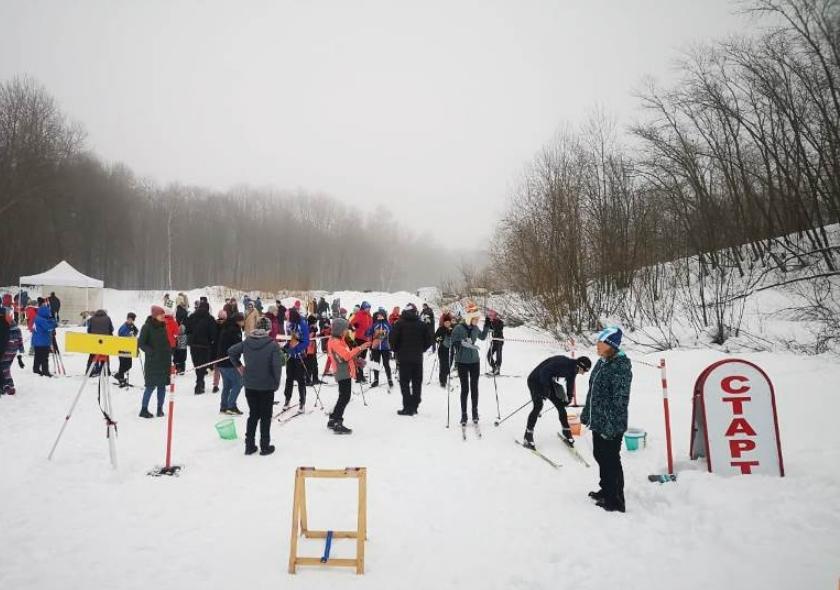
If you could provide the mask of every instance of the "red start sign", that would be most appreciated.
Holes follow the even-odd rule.
[[[738,359],[728,359],[715,363],[704,370],[695,384],[693,401],[691,451],[691,459],[705,458],[710,472],[738,475],[763,474],[784,476],[784,472],[773,384],[765,372],[753,363]]]

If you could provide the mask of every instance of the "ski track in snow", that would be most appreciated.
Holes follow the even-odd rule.
[[[343,587],[386,588],[576,589],[835,588],[840,571],[840,432],[837,426],[840,365],[836,358],[770,353],[739,355],[764,367],[775,382],[786,477],[719,477],[688,460],[691,390],[702,368],[724,356],[716,351],[676,351],[646,355],[630,351],[630,358],[655,363],[661,355],[668,360],[677,483],[651,484],[645,478],[664,469],[664,431],[658,370],[635,363],[629,424],[648,430],[648,447],[636,453],[623,452],[628,513],[608,514],[595,507],[585,494],[597,486],[597,466],[591,456],[591,438],[579,439],[578,448],[594,467],[588,469],[573,459],[557,437],[557,415],[551,411],[536,424],[537,448],[564,466],[558,471],[511,442],[523,434],[527,408],[495,429],[496,409],[492,378],[480,378],[482,438],[461,439],[457,380],[453,381],[451,428],[446,430],[446,390],[425,383],[420,414],[412,418],[395,415],[401,406],[398,387],[389,395],[383,387],[366,392],[368,407],[363,406],[356,387],[345,417],[354,434],[338,437],[325,429],[326,417],[320,410],[271,429],[277,452],[269,457],[243,456],[245,416],[236,418],[238,441],[221,441],[213,428],[218,419],[218,394],[192,395],[192,376],[178,377],[173,458],[185,467],[180,478],[151,478],[145,472],[163,462],[166,420],[137,418],[142,388],[112,389],[114,412],[119,424],[119,471],[111,470],[94,384],[87,387],[51,463],[45,458],[81,381],[85,355],[63,355],[70,378],[43,379],[31,373],[32,357],[23,371],[14,366],[19,395],[0,398],[0,498],[0,589],[283,588],[322,588],[339,582]],[[329,468],[368,467],[368,538],[365,576],[356,576],[351,568],[299,568],[296,577],[287,573],[294,468],[301,465]],[[355,528],[355,481],[318,480],[307,483],[311,529]],[[510,343],[505,346],[503,372],[525,376],[540,359],[564,350],[543,345]],[[150,297],[107,290],[106,303],[116,326],[131,308],[144,320]],[[524,379],[498,379],[502,416],[528,400]],[[403,306],[409,296],[357,295],[374,301]],[[335,540],[333,557],[351,556],[355,548],[350,541]],[[321,556],[323,541],[302,541],[302,554]],[[319,395],[330,408],[337,397],[336,387],[323,387]],[[512,337],[534,336],[527,328],[508,330]],[[143,383],[137,360],[130,381]],[[309,387],[307,404],[315,403],[314,391]],[[579,381],[580,400],[586,389],[585,379]],[[427,379],[433,361],[430,355],[425,365]]]

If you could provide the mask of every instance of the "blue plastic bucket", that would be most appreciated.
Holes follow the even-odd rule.
[[[642,441],[642,446],[646,446],[646,432],[644,429],[634,428],[628,428],[624,435],[625,445],[628,451],[635,451],[639,449],[639,442]]]

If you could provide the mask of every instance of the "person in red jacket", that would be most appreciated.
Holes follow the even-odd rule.
[[[389,324],[393,327],[397,320],[399,320],[401,311],[399,306],[394,306],[392,311],[388,317]]]
[[[351,386],[353,377],[360,372],[356,366],[355,359],[370,347],[370,343],[366,342],[352,349],[347,341],[348,329],[348,322],[342,318],[338,318],[333,321],[332,334],[328,342],[328,354],[336,368],[336,379],[338,384],[339,394],[335,407],[329,416],[327,427],[337,434],[350,434],[352,430],[343,425],[344,410],[351,397]]]
[[[368,342],[369,338],[366,334],[373,324],[373,320],[370,311],[371,305],[367,301],[363,301],[359,310],[354,315],[351,322],[351,327],[355,334],[355,341],[357,347]],[[356,371],[356,381],[363,384],[366,380],[362,371]],[[361,354],[362,359],[366,358],[367,349],[364,349]]]

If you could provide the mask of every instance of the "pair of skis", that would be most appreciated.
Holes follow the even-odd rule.
[[[312,413],[314,410],[303,411],[299,409],[299,405],[295,403],[294,405],[286,406],[278,413],[273,417],[282,425],[302,415]]]
[[[515,443],[530,451],[541,459],[549,464],[557,470],[563,465],[554,461],[538,450],[527,446],[520,440],[514,439]],[[568,443],[561,433],[557,433],[563,444],[577,461],[581,463],[588,468],[591,466],[576,448]]]

